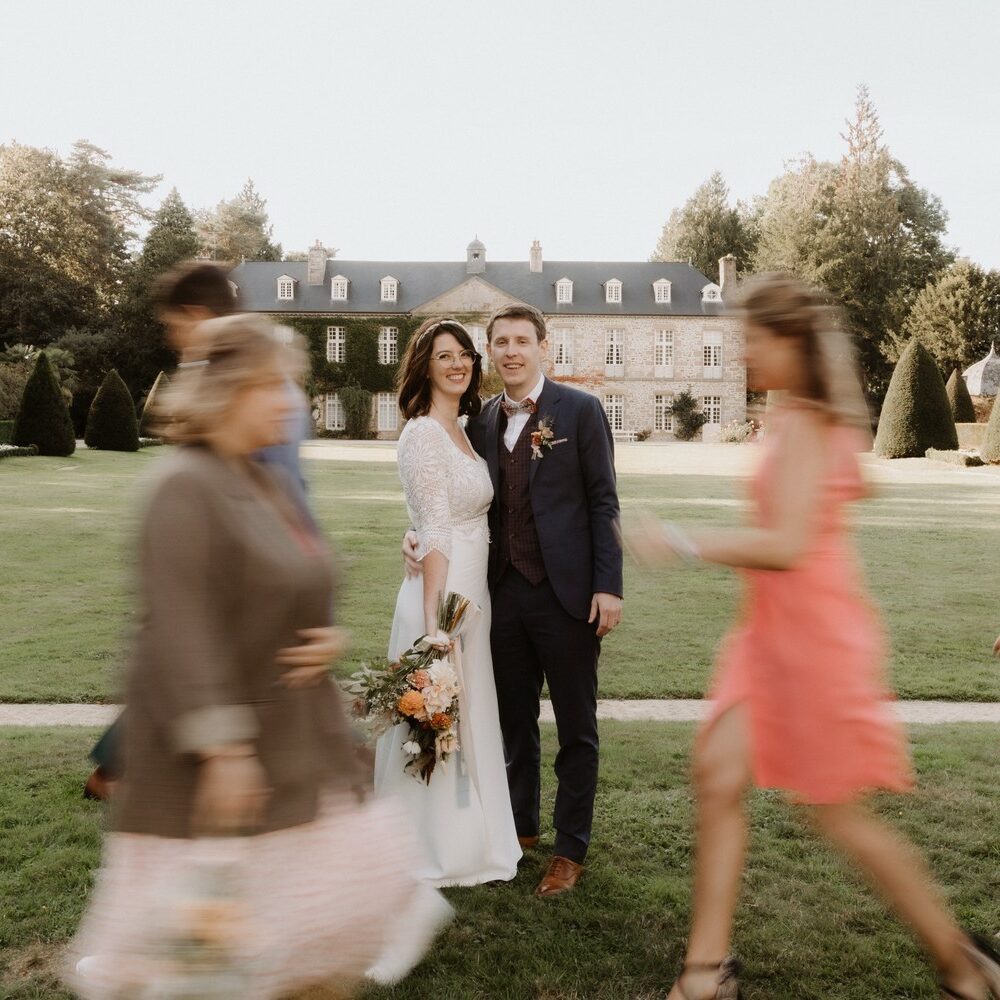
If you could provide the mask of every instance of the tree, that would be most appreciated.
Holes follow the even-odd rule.
[[[854,117],[843,136],[848,148],[836,167],[804,160],[797,176],[771,186],[767,198],[756,206],[760,236],[754,264],[756,270],[790,269],[811,284],[826,290],[842,306],[857,344],[868,394],[880,398],[887,382],[893,331],[899,330],[915,298],[931,276],[952,261],[952,254],[941,244],[947,218],[939,200],[916,186],[882,141],[882,130],[867,88],[860,87]]]
[[[147,436],[152,435],[151,423],[154,418],[159,396],[163,394],[169,386],[169,382],[165,372],[161,371],[157,377],[145,401],[139,426],[140,435]]]
[[[976,423],[976,416],[974,407],[965,381],[959,369],[954,369],[946,384],[946,390],[952,414],[956,423]]]
[[[913,341],[904,351],[892,374],[879,421],[875,442],[875,450],[878,455],[888,458],[923,457],[927,449],[954,450],[958,447],[957,432],[943,379],[931,355],[919,341]]]
[[[755,241],[745,210],[741,205],[734,208],[729,205],[729,192],[721,173],[715,172],[695,192],[681,208],[674,208],[664,226],[656,247],[650,259],[654,261],[690,260],[693,266],[714,281],[718,279],[718,261],[731,252],[744,267],[753,254]]]
[[[888,351],[895,358],[910,339],[918,339],[925,345],[943,370],[957,367],[963,370],[986,355],[992,345],[1000,340],[1000,272],[984,270],[967,260],[960,260],[933,277],[917,295],[899,336],[894,335]]]
[[[53,151],[12,143],[0,147],[0,320],[3,341],[47,345],[69,326],[88,327],[107,319],[117,304],[122,280],[128,268],[138,222],[148,216],[139,200],[160,179],[113,166],[108,153],[85,141],[76,142],[69,157],[63,160]]]
[[[134,402],[128,389],[116,370],[112,369],[107,375],[92,403],[87,422],[84,439],[89,448],[104,450],[132,452],[139,450],[139,435]]]
[[[234,199],[220,202],[214,209],[197,212],[196,225],[200,243],[200,254],[214,260],[235,263],[243,261],[279,261],[282,257],[281,245],[272,242],[273,228],[270,224],[266,208],[266,201],[256,190],[252,180],[248,179]]]
[[[179,262],[196,256],[200,246],[200,240],[195,228],[194,218],[179,195],[177,189],[173,188],[164,199],[153,217],[152,225],[144,241],[138,263],[145,278],[152,280]]]
[[[689,390],[685,390],[675,395],[669,411],[673,414],[674,437],[682,441],[690,441],[707,421],[706,415],[698,409],[698,403]]]
[[[1000,406],[994,403],[980,447],[980,456],[984,462],[992,464],[1000,464]]]
[[[367,439],[373,436],[371,431],[372,409],[372,393],[356,385],[346,385],[338,391],[345,416],[345,435],[348,439],[359,440]]]
[[[40,351],[37,356],[32,372],[25,386],[12,436],[12,444],[24,447],[34,444],[38,449],[40,455],[69,456],[75,451],[76,440],[67,405],[45,351]]]

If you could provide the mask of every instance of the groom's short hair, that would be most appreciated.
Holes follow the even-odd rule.
[[[539,343],[546,340],[547,336],[546,322],[541,311],[534,307],[526,304],[509,304],[498,309],[490,316],[486,329],[487,343],[492,341],[493,328],[496,321],[502,319],[525,319],[531,322],[535,329]]]

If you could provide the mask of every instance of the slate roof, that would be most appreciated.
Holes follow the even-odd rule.
[[[484,273],[468,275],[465,262],[397,262],[330,259],[326,263],[323,285],[310,286],[307,282],[307,262],[244,262],[232,270],[230,278],[238,287],[242,307],[251,312],[396,315],[410,312],[469,280],[480,279],[521,301],[534,305],[547,315],[607,315],[685,316],[718,315],[726,311],[721,303],[702,303],[702,290],[711,280],[688,263],[545,261],[542,273],[532,273],[527,262],[487,262]],[[329,280],[337,274],[350,279],[348,301],[331,301]],[[277,278],[286,274],[296,279],[294,301],[277,300]],[[389,275],[399,280],[397,302],[380,301],[380,279]],[[565,276],[573,281],[573,303],[556,303],[555,282]],[[606,303],[604,283],[614,277],[623,281],[621,303]],[[662,277],[671,281],[671,303],[655,303],[653,283]]]

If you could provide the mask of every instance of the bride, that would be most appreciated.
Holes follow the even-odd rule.
[[[491,611],[487,580],[489,539],[487,516],[493,494],[487,463],[475,453],[458,419],[480,412],[481,359],[467,330],[456,320],[426,321],[409,341],[399,375],[399,407],[408,421],[398,441],[398,463],[409,516],[418,537],[422,575],[404,579],[398,595],[388,653],[393,661],[424,634],[436,634],[438,596],[453,591],[471,600],[481,612],[468,615],[463,637],[463,689],[460,697],[459,752],[435,769],[428,784],[404,772],[406,727],[400,725],[381,736],[376,751],[375,787],[377,796],[390,795],[402,801],[425,848],[423,868],[416,873],[438,886],[469,885],[514,878],[520,853],[509,797],[489,640]]]

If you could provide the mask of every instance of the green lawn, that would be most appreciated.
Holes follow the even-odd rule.
[[[131,605],[128,593],[131,530],[138,475],[164,453],[155,448],[132,455],[83,451],[68,459],[9,459],[0,464],[0,594],[4,640],[0,647],[0,700],[55,701],[101,701],[115,698]],[[1000,701],[1000,672],[988,652],[1000,626],[994,541],[1000,528],[1000,491],[990,483],[956,475],[953,485],[890,485],[856,511],[862,548],[873,591],[889,622],[893,641],[892,679],[901,696]],[[603,646],[600,693],[605,697],[701,696],[709,676],[715,649],[734,612],[740,587],[736,575],[708,567],[648,575],[626,568],[626,622]],[[406,520],[395,465],[313,461],[306,467],[318,513],[339,551],[344,580],[339,618],[355,632],[355,651],[340,673],[350,673],[360,659],[384,653],[400,572],[398,545]],[[743,516],[744,482],[726,476],[623,476],[620,485],[625,514],[642,505],[679,520],[721,525],[738,523]]]
[[[447,892],[459,915],[426,963],[396,990],[371,990],[366,1000],[422,1000],[429,995],[468,1000],[635,1000],[662,997],[680,959],[689,916],[691,812],[687,772],[691,725],[604,724],[601,780],[589,871],[577,892],[559,901],[536,901],[530,894],[547,856],[542,852],[528,856],[515,883]],[[755,793],[751,801],[754,834],[734,945],[747,964],[746,995],[750,1000],[929,1000],[937,996],[928,968],[905,931],[839,861],[805,833],[799,817],[772,793]],[[78,922],[98,852],[102,809],[80,798],[86,751],[96,733],[86,730],[0,730],[0,994],[10,1000],[66,1000],[50,976],[59,948]],[[922,846],[963,923],[992,934],[1000,929],[1000,837],[995,820],[996,728],[969,726],[915,727],[911,732],[920,783],[913,796],[878,796],[875,808]],[[554,730],[545,727],[545,762],[553,760]],[[542,847],[551,847],[551,830],[544,829]],[[544,782],[547,795],[554,788],[550,773]]]

